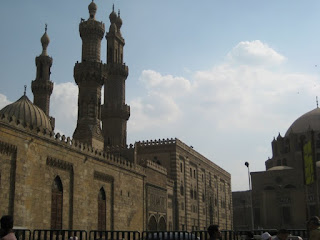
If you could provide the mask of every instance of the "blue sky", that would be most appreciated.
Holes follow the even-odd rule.
[[[113,1],[95,0],[98,7],[96,19],[105,23],[107,31],[109,27],[109,16],[114,2],[116,11],[120,9],[123,22],[122,33],[126,41],[124,52],[124,60],[129,67],[129,76],[126,82],[126,101],[131,107],[131,116],[128,123],[128,144],[135,141],[177,137],[232,174],[232,187],[234,191],[248,189],[247,169],[243,163],[248,160],[251,171],[263,171],[265,167],[264,163],[271,154],[271,140],[279,134],[283,135],[295,119],[316,107],[315,97],[320,93],[319,79],[320,69],[319,1],[299,1],[295,0],[271,1],[236,0],[230,1],[204,0],[200,1],[180,0],[141,0],[131,1],[117,0]],[[28,85],[27,94],[32,101],[31,82],[36,75],[35,59],[41,52],[40,38],[44,32],[44,24],[48,23],[48,34],[51,41],[48,48],[48,54],[53,57],[53,63],[51,79],[55,84],[51,100],[51,115],[56,118],[56,131],[71,137],[75,127],[77,111],[77,89],[73,77],[73,69],[75,62],[81,60],[81,39],[79,35],[78,26],[81,18],[88,18],[88,0],[48,1],[39,0],[25,1],[3,1],[0,10],[0,27],[1,31],[0,50],[0,108],[18,99],[23,93],[23,86]],[[104,63],[106,58],[106,40],[102,39],[101,58]]]

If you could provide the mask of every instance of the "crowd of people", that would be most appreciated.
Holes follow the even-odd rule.
[[[285,229],[279,229],[276,233],[271,235],[269,232],[265,232],[260,235],[255,237],[252,232],[247,232],[246,237],[243,239],[248,240],[301,240],[303,239],[299,236],[293,236],[291,235],[289,230]],[[308,220],[306,225],[309,235],[308,240],[320,240],[320,221],[319,217],[315,216],[313,216]],[[210,225],[207,230],[210,240],[218,240],[222,238],[221,232],[218,225]]]

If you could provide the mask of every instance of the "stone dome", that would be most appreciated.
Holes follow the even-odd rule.
[[[90,18],[94,19],[95,17],[95,16],[97,9],[97,5],[92,1],[89,5],[88,7]]]
[[[117,15],[114,11],[114,10],[110,13],[109,18],[111,23],[115,23],[116,22],[118,17],[117,16]]]
[[[285,136],[287,136],[291,133],[302,133],[306,132],[310,129],[314,130],[315,131],[320,131],[320,107],[319,109],[318,107],[313,110],[306,113],[293,122],[293,123],[289,128],[286,133]]]
[[[9,118],[13,117],[17,120],[23,125],[29,124],[28,125],[34,127],[32,128],[37,128],[37,127],[45,129],[51,132],[53,129],[49,118],[40,108],[35,105],[29,100],[27,96],[23,95],[20,99],[13,103],[8,105],[2,109],[0,111],[0,121],[2,116],[4,115]]]

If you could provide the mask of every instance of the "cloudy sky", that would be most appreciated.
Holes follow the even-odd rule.
[[[109,29],[109,17],[114,2],[116,10],[120,9],[123,22],[122,33],[126,41],[124,60],[129,67],[129,76],[126,82],[126,101],[131,107],[131,116],[128,123],[128,144],[137,141],[167,138],[178,138],[232,174],[232,191],[248,190],[247,169],[243,162],[249,161],[251,171],[265,171],[264,161],[271,157],[271,142],[279,133],[283,135],[295,119],[316,107],[316,97],[320,92],[319,78],[320,70],[320,47],[319,22],[320,2],[315,0],[306,1],[290,0],[277,1],[235,0],[226,1],[210,0],[193,1],[189,0],[138,0],[134,1],[116,0],[95,0],[98,6],[97,20],[103,21]],[[0,109],[6,105],[17,100],[23,93],[23,86],[27,84],[27,95],[32,101],[31,81],[35,79],[35,57],[41,53],[40,39],[44,31],[45,22],[48,24],[48,34],[51,40],[48,51],[53,60],[51,79],[55,83],[51,101],[50,114],[56,118],[56,131],[71,137],[76,125],[78,90],[73,78],[73,69],[75,62],[81,60],[81,39],[79,35],[78,26],[81,18],[88,18],[88,0],[48,1],[39,0],[25,1],[3,1],[0,10],[0,27],[1,31],[0,50]],[[102,43],[102,61],[106,62],[106,39]]]

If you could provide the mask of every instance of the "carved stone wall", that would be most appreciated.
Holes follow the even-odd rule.
[[[108,161],[106,157],[93,154],[67,145],[63,142],[58,142],[54,139],[47,138],[43,136],[15,129],[0,123],[0,161],[1,167],[0,172],[1,176],[0,189],[0,214],[13,214],[15,221],[15,225],[32,229],[50,229],[51,213],[51,190],[55,177],[60,176],[63,188],[63,210],[62,215],[63,228],[83,229],[87,230],[98,229],[98,194],[102,187],[106,194],[106,230],[143,230],[144,220],[144,188],[143,181],[144,173],[140,167],[136,167],[123,159],[115,161]]]

